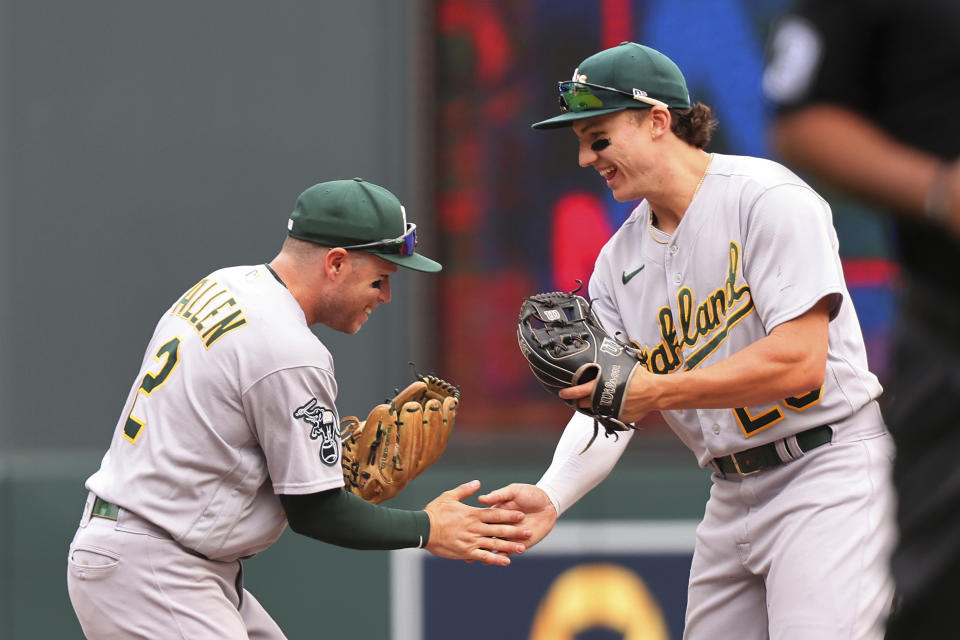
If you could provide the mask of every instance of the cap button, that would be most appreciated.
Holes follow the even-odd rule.
[[[353,180],[358,182],[362,182],[364,181],[363,179],[359,177],[355,177]]]

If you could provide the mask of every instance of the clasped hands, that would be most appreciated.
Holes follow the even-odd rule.
[[[431,527],[427,550],[440,557],[483,563],[487,565],[508,566],[512,554],[520,554],[537,543],[549,533],[557,519],[557,512],[545,491],[533,485],[516,483],[478,497],[479,502],[490,508],[474,508],[460,502],[480,489],[480,481],[474,480],[442,494],[425,507]]]

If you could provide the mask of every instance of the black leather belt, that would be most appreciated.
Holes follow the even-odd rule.
[[[100,517],[116,521],[118,519],[119,507],[111,503],[105,501],[98,497],[95,497],[91,514],[91,516]]]
[[[746,476],[767,469],[779,466],[785,463],[778,452],[775,442],[763,445],[733,454],[713,459],[713,467],[724,475]],[[832,438],[832,428],[828,425],[822,425],[796,434],[796,440],[801,452],[805,453],[813,449],[830,442]]]

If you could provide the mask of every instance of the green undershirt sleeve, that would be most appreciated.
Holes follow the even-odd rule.
[[[429,517],[425,511],[415,511],[389,508],[370,503],[342,489],[333,489],[317,493],[301,495],[279,495],[291,529],[297,533],[339,546],[356,549],[373,549],[386,550],[426,546],[430,531]]]

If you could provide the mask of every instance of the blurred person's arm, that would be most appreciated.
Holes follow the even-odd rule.
[[[935,219],[960,236],[960,160],[946,165],[939,158],[898,142],[866,118],[847,108],[827,103],[816,103],[782,116],[775,121],[771,131],[773,148],[787,163],[827,184],[877,204],[895,209],[902,214]]]

